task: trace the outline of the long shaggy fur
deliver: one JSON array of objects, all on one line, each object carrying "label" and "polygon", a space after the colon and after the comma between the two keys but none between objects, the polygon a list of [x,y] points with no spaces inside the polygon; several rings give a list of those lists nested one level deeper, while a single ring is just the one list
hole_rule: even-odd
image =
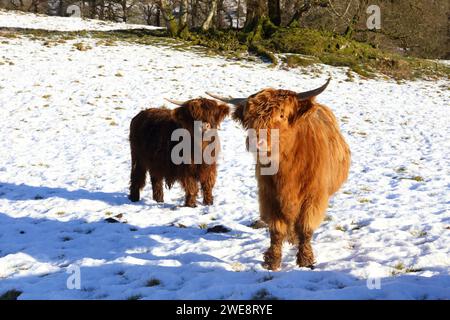
[{"label": "long shaggy fur", "polygon": [[297,262],[299,266],[313,266],[314,258],[310,242],[313,233],[323,220],[330,196],[337,191],[347,178],[350,164],[350,151],[348,146],[340,132],[337,120],[329,108],[316,102],[313,98],[303,101],[299,100],[295,92],[285,90],[265,89],[250,97],[245,105],[238,105],[232,117],[248,129],[279,129],[279,171],[273,175],[261,175],[259,162],[256,166],[256,176],[258,184],[260,213],[262,220],[268,224],[271,237],[271,245],[263,257],[266,268],[274,270],[279,268],[281,261],[281,248],[284,240],[298,244]]},{"label": "long shaggy fur", "polygon": [[[209,205],[213,203],[212,191],[216,178],[216,163],[208,164],[204,163],[200,164],[181,164],[174,164],[171,158],[171,151],[178,141],[171,141],[171,135],[174,130],[183,128],[188,130],[191,135],[191,159],[193,159],[194,141],[194,121],[201,121],[210,125],[212,129],[216,129],[229,112],[228,106],[209,99],[194,99],[186,102],[180,107],[173,110],[152,108],[140,112],[131,121],[129,138],[131,152],[130,201],[140,201],[140,191],[145,185],[147,171],[150,174],[154,201],[163,202],[163,182],[170,188],[176,181],[180,182],[185,192],[185,206],[196,207],[196,199],[200,183],[203,193],[203,203]],[[202,151],[210,143],[202,142]],[[218,141],[212,142],[218,145]]]}]

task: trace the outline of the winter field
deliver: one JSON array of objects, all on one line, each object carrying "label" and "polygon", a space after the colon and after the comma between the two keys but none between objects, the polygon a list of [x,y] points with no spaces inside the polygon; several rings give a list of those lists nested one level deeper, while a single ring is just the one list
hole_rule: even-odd
[{"label": "winter field", "polygon": [[[450,299],[450,120],[449,113],[450,97],[448,80],[399,82],[391,80],[348,79],[345,68],[318,66],[307,69],[272,68],[260,61],[235,61],[162,45],[141,45],[119,42],[109,47],[89,37],[48,44],[26,36],[8,37],[0,33],[0,253],[0,296],[12,290],[21,291],[20,299]],[[197,208],[182,208],[184,194],[179,186],[165,192],[165,204],[158,204],[151,199],[151,186],[147,184],[140,202],[132,203],[127,199],[130,165],[128,131],[131,118],[142,109],[165,105],[173,109],[163,98],[190,99],[209,91],[221,94],[247,96],[265,87],[285,88],[300,91],[321,86],[330,74],[333,79],[329,87],[317,100],[333,108],[352,153],[351,173],[347,182],[331,201],[326,220],[314,235],[313,246],[317,262],[315,269],[298,268],[295,263],[296,249],[286,243],[281,271],[269,272],[261,267],[263,253],[269,245],[268,230],[250,227],[258,218],[257,190],[252,156],[245,151],[245,132],[228,117],[219,131],[223,151],[220,158],[214,205],[209,207],[199,203]],[[49,18],[0,12],[0,27],[18,27],[62,30],[97,29],[96,22],[67,18]],[[67,282],[74,267],[80,267],[80,289],[67,287]],[[206,232],[217,224],[229,228],[227,233]],[[83,52],[73,45],[81,42],[92,48]],[[123,24],[108,24],[109,29],[123,28]]]}]

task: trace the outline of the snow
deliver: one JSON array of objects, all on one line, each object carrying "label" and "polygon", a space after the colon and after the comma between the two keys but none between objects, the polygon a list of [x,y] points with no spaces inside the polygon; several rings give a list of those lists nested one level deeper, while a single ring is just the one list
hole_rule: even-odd
[{"label": "snow", "polygon": [[[22,291],[18,299],[176,299],[249,299],[262,290],[279,299],[450,299],[450,212],[449,96],[448,81],[410,81],[399,84],[390,80],[364,80],[346,81],[345,68],[318,66],[319,75],[304,69],[271,68],[258,61],[234,61],[159,45],[138,45],[117,42],[115,46],[103,46],[94,39],[80,38],[48,46],[42,40],[0,37],[0,266],[0,295],[11,289]],[[162,98],[187,99],[202,95],[204,91],[245,96],[269,86],[297,90],[307,90],[321,85],[330,73],[333,79],[328,89],[317,99],[333,109],[352,151],[352,162],[349,180],[331,201],[327,219],[314,234],[313,245],[317,261],[315,271],[295,266],[295,248],[286,244],[281,272],[268,272],[261,267],[262,256],[269,243],[268,230],[248,227],[258,216],[257,190],[252,157],[245,150],[244,131],[230,119],[226,119],[220,132],[223,151],[220,159],[214,206],[182,207],[183,193],[178,185],[165,192],[165,204],[158,204],[151,200],[151,187],[146,185],[141,202],[131,203],[127,198],[130,163],[127,137],[130,119],[144,107],[168,105]],[[0,12],[0,26],[12,26],[12,21],[20,21],[21,26],[68,30],[86,26],[51,18]],[[80,266],[81,289],[68,289],[67,283],[71,266]],[[204,227],[222,225],[232,230],[228,233],[207,233]],[[93,47],[86,51],[76,50],[73,45],[81,41]],[[122,223],[107,223],[104,219],[115,217]],[[158,279],[160,284],[148,286],[150,279]],[[371,290],[367,280],[381,285]]]},{"label": "snow", "polygon": [[83,30],[98,31],[123,30],[132,29],[160,29],[160,27],[136,24],[116,23],[114,22],[83,18],[75,17],[68,17],[50,16],[37,14],[27,13],[19,11],[7,11],[0,8],[0,27],[32,29],[41,29],[55,31],[79,31]]}]

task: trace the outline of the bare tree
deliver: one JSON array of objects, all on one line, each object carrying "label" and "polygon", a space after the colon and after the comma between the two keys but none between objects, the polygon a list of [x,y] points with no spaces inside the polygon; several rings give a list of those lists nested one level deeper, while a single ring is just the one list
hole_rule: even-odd
[{"label": "bare tree", "polygon": [[178,24],[175,17],[173,13],[173,10],[169,0],[159,0],[158,3],[162,16],[166,24],[166,27],[168,31],[171,36],[176,36],[178,33]]},{"label": "bare tree", "polygon": [[179,32],[186,32],[188,29],[188,7],[189,5],[188,0],[180,0],[180,9],[179,28]]},{"label": "bare tree", "polygon": [[203,23],[201,28],[205,31],[210,29],[210,27],[211,27],[214,15],[216,13],[217,9],[217,0],[209,0],[210,6],[209,11],[206,18]]}]

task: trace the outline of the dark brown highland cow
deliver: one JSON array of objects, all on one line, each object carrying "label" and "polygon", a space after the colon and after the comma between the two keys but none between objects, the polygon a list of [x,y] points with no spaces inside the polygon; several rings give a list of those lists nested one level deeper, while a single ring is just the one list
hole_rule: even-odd
[{"label": "dark brown highland cow", "polygon": [[[182,106],[173,110],[153,108],[142,111],[133,118],[131,122],[129,136],[132,162],[130,184],[130,192],[129,199],[134,202],[140,200],[140,190],[145,186],[147,170],[150,174],[154,201],[163,202],[163,186],[164,180],[169,189],[176,181],[180,182],[185,192],[185,206],[195,207],[200,182],[203,193],[203,204],[208,205],[213,204],[212,190],[216,179],[216,162],[208,164],[203,161],[199,164],[194,163],[194,143],[200,143],[199,150],[203,151],[210,143],[216,143],[217,147],[214,152],[219,152],[218,141],[208,142],[204,141],[196,142],[194,138],[194,121],[200,121],[204,124],[200,129],[204,133],[211,129],[216,129],[221,122],[229,114],[229,107],[212,100],[200,98],[187,101],[183,103],[171,101]],[[189,163],[175,164],[171,156],[172,148],[180,142],[170,140],[175,129],[185,129],[189,131],[191,139],[192,151],[189,157],[193,160]],[[216,153],[215,160],[218,154]]]},{"label": "dark brown highland cow", "polygon": [[265,89],[247,98],[235,99],[210,95],[220,100],[237,106],[232,116],[247,129],[256,129],[257,146],[265,146],[268,156],[271,156],[271,145],[268,140],[263,142],[258,134],[258,129],[279,129],[279,149],[274,159],[278,160],[278,171],[272,175],[261,175],[262,164],[258,161],[256,165],[256,174],[258,185],[260,214],[262,220],[268,224],[271,238],[271,245],[264,255],[264,266],[272,271],[280,268],[282,255],[282,245],[285,240],[298,244],[297,263],[300,267],[312,267],[314,263],[313,251],[310,243],[314,231],[323,220],[330,196],[334,194],[347,179],[350,163],[350,151],[348,146],[340,132],[337,120],[329,108],[316,102],[315,97],[325,90],[330,80],[318,89],[301,93],[285,90]]}]

